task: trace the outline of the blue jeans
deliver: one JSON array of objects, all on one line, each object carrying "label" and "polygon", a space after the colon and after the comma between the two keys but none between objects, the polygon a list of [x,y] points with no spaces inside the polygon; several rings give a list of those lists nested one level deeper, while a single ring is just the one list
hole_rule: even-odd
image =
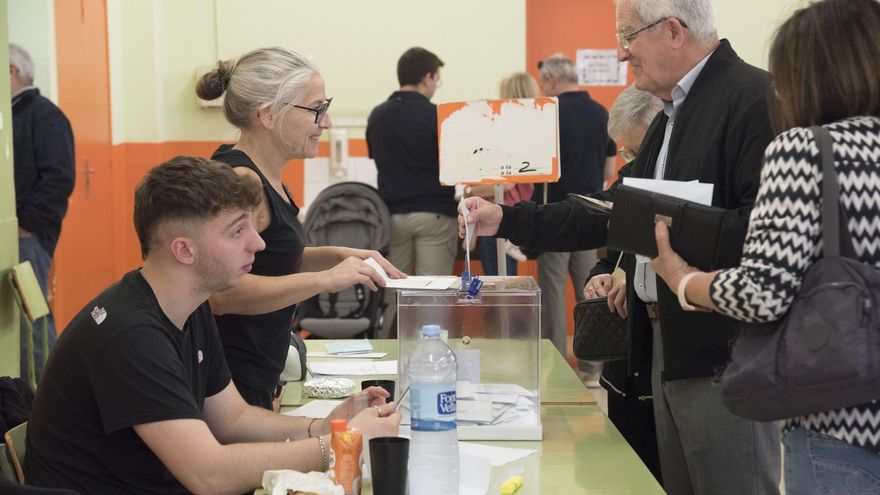
[{"label": "blue jeans", "polygon": [[828,494],[844,494],[851,495],[880,493],[880,454],[798,427],[786,433],[783,438],[785,451],[784,462],[784,475],[786,492],[799,495]]},{"label": "blue jeans", "polygon": [[[51,259],[49,255],[41,245],[35,236],[31,235],[30,237],[19,237],[19,258],[20,262],[28,261],[32,264],[34,271],[43,293],[44,297],[47,297],[48,278]],[[38,381],[42,371],[43,358],[42,353],[42,320],[34,322],[33,335],[33,340],[35,364],[35,373]],[[25,330],[27,325],[22,314],[20,341],[21,357],[20,369],[21,377],[26,378],[27,374]],[[49,313],[47,317],[48,329],[48,338],[49,350],[53,348],[57,337],[53,315]]]},{"label": "blue jeans", "polygon": [[[488,276],[498,275],[497,260],[497,253],[496,238],[492,237],[478,237],[477,242],[477,250],[483,269],[484,274]],[[505,256],[507,265],[507,276],[513,276],[517,275],[517,261],[509,256]]]}]

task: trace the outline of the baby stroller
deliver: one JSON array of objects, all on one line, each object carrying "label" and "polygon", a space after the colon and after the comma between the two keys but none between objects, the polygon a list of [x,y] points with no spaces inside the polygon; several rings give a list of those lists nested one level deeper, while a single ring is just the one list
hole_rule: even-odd
[{"label": "baby stroller", "polygon": [[[373,249],[387,256],[390,240],[390,217],[387,207],[374,187],[360,182],[342,182],[327,187],[318,195],[308,209],[304,225],[306,245],[312,247],[335,245],[363,249]],[[337,339],[346,338],[374,337],[382,325],[384,306],[384,290],[372,292],[361,283],[339,292],[319,294],[299,304],[297,311],[298,329],[306,330],[316,337]]]}]

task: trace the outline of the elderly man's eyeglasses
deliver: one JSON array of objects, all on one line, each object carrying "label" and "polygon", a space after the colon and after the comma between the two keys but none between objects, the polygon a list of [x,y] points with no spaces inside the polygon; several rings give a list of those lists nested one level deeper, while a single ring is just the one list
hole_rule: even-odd
[{"label": "elderly man's eyeglasses", "polygon": [[[672,18],[673,17],[664,17],[633,31],[629,33],[624,33],[619,31],[616,33],[617,41],[622,48],[627,51],[630,49],[630,45],[637,37],[640,33],[653,27],[663,22]],[[683,21],[679,20],[679,22],[683,27],[687,28],[687,25]]]},{"label": "elderly man's eyeglasses", "polygon": [[298,105],[290,105],[293,107],[309,111],[315,113],[315,124],[319,124],[327,112],[332,101],[332,97],[326,100],[318,106],[314,108],[307,107]]}]

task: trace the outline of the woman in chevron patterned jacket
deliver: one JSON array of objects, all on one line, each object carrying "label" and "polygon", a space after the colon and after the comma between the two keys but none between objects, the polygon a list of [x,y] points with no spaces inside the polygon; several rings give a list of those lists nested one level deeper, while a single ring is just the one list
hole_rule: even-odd
[{"label": "woman in chevron patterned jacket", "polygon": [[[770,74],[775,96],[773,115],[778,130],[785,130],[767,147],[758,195],[751,216],[740,267],[711,273],[700,273],[671,250],[665,225],[658,222],[657,238],[660,255],[651,264],[671,288],[684,281],[684,304],[698,306],[744,321],[758,323],[782,319],[800,288],[806,270],[822,256],[820,222],[822,166],[818,148],[808,126],[821,125],[830,131],[834,144],[834,160],[840,186],[840,203],[847,216],[850,235],[859,261],[880,268],[880,49],[880,3],[876,0],[825,0],[798,11],[780,27],[770,50]],[[880,398],[868,403],[788,420],[785,424],[785,485],[788,493],[880,493]]]}]

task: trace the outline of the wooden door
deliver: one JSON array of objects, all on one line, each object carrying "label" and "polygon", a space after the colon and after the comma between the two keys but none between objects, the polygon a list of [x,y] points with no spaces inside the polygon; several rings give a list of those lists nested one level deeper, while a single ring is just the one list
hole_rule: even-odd
[{"label": "wooden door", "polygon": [[76,185],[69,202],[69,210],[63,222],[59,244],[54,259],[54,296],[53,307],[59,333],[81,308],[118,277],[114,265],[113,195],[110,158],[111,154],[111,128],[106,8],[105,0],[55,0],[55,10],[59,105],[71,122],[75,140],[76,162]]}]

